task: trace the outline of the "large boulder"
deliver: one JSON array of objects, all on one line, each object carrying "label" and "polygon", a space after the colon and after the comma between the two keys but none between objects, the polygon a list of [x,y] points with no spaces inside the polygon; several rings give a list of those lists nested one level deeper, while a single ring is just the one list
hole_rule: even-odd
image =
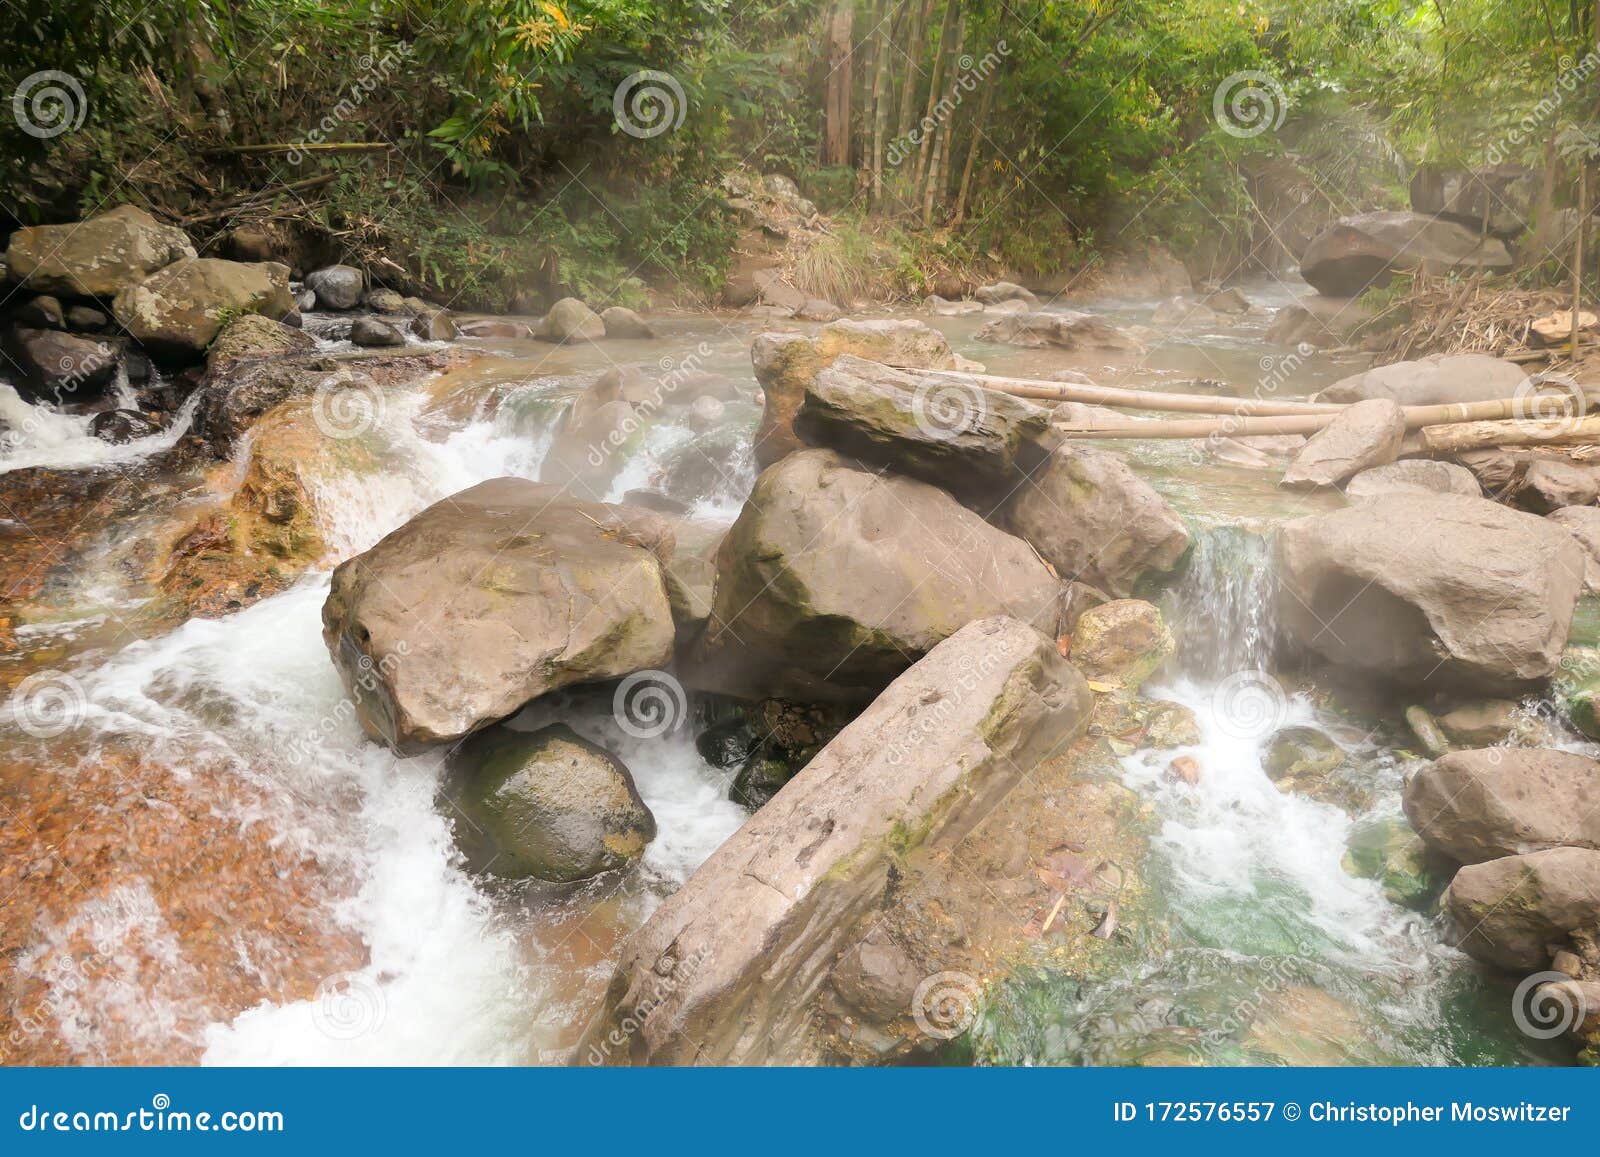
[{"label": "large boulder", "polygon": [[1174,652],[1176,643],[1156,607],[1148,602],[1134,599],[1116,599],[1091,608],[1078,616],[1071,633],[1070,656],[1075,666],[1092,679],[1132,690],[1141,686]]},{"label": "large boulder", "polygon": [[660,518],[646,511],[575,500],[548,485],[501,477],[478,485],[429,507],[373,547],[336,568],[323,611],[324,637],[367,733],[404,753],[460,738],[515,711],[546,691],[573,684],[608,679],[663,665],[671,657],[675,634],[660,559],[671,556],[671,534]]},{"label": "large boulder", "polygon": [[570,341],[597,341],[607,336],[606,323],[602,318],[579,299],[568,297],[557,301],[550,309],[534,333],[534,337],[543,341],[560,343]]},{"label": "large boulder", "polygon": [[1579,544],[1585,554],[1585,588],[1590,592],[1600,591],[1600,507],[1592,506],[1561,507],[1547,515],[1549,521],[1553,522],[1567,530]]},{"label": "large boulder", "polygon": [[1556,669],[1583,579],[1583,553],[1567,532],[1542,519],[1483,500],[1450,494],[1397,493],[1340,510],[1291,521],[1280,530],[1278,571],[1282,582],[1281,622],[1291,639],[1336,664],[1405,683],[1517,695],[1544,682]]},{"label": "large boulder", "polygon": [[76,224],[35,226],[17,230],[11,236],[4,260],[11,279],[37,292],[89,297],[110,297],[146,279],[151,274],[183,258],[195,258],[196,252],[183,230],[161,224],[143,210],[131,205],[124,205]]},{"label": "large boulder", "polygon": [[1534,972],[1546,968],[1554,951],[1566,947],[1571,933],[1584,933],[1591,941],[1600,931],[1600,851],[1574,847],[1560,847],[1466,866],[1456,873],[1441,902],[1461,933],[1458,947],[1476,959],[1517,972]]},{"label": "large boulder", "polygon": [[1114,454],[1065,440],[1054,447],[1046,459],[1018,486],[998,513],[998,523],[1027,541],[1066,580],[1077,580],[1118,596],[1131,596],[1143,581],[1173,572],[1189,548],[1191,538],[1176,510]]},{"label": "large boulder", "polygon": [[1403,802],[1408,819],[1425,842],[1456,861],[1469,864],[1561,846],[1600,849],[1600,813],[1590,802],[1600,798],[1600,764],[1580,755],[1557,750],[1511,747],[1493,747],[1448,753],[1415,774],[1406,785]]},{"label": "large boulder", "polygon": [[470,737],[451,757],[463,780],[450,791],[458,838],[472,867],[505,878],[534,878],[556,882],[573,882],[632,865],[657,833],[654,817],[640,797],[629,769],[614,755],[560,724],[529,733],[496,726]]},{"label": "large boulder", "polygon": [[1077,351],[1142,353],[1144,346],[1135,336],[1099,315],[1075,311],[1005,314],[986,324],[975,335],[975,339],[1037,349],[1049,347]]},{"label": "large boulder", "polygon": [[0,348],[4,354],[7,371],[0,375],[13,380],[23,394],[59,402],[80,400],[99,393],[114,379],[124,343],[66,333],[60,330],[9,326],[0,331]]},{"label": "large boulder", "polygon": [[1394,493],[1445,493],[1482,497],[1482,489],[1472,472],[1457,464],[1429,459],[1408,459],[1362,470],[1348,480],[1344,488],[1345,496],[1354,503]]},{"label": "large boulder", "polygon": [[1319,402],[1347,403],[1376,398],[1385,398],[1403,406],[1461,403],[1512,398],[1527,389],[1528,374],[1514,363],[1483,354],[1433,355],[1419,359],[1388,364],[1343,378],[1322,390],[1317,396]]},{"label": "large boulder", "polygon": [[1312,436],[1296,455],[1283,476],[1282,485],[1291,488],[1331,487],[1364,470],[1393,463],[1399,451],[1406,432],[1405,416],[1394,402],[1382,399],[1371,399],[1352,404],[1336,415],[1326,427]]},{"label": "large boulder", "polygon": [[1010,618],[992,618],[970,623],[907,670],[714,854],[627,942],[602,1007],[575,1053],[579,1064],[763,1064],[816,1058],[814,1008],[837,968],[842,991],[857,993],[858,970],[849,958],[872,934],[859,923],[893,900],[897,864],[911,847],[930,855],[946,854],[1045,757],[1074,740],[1086,728],[1093,698],[1082,678],[1036,630]]},{"label": "large boulder", "polygon": [[254,312],[275,320],[294,312],[294,300],[288,288],[288,267],[275,263],[246,264],[211,258],[183,259],[155,273],[140,284],[123,289],[115,298],[113,310],[119,323],[142,344],[154,352],[180,357],[193,357],[204,352],[231,316]]},{"label": "large boulder", "polygon": [[328,310],[347,310],[355,308],[362,300],[366,277],[361,270],[353,266],[339,264],[322,268],[307,274],[304,280],[305,288],[313,293],[318,307]]},{"label": "large boulder", "polygon": [[793,418],[803,402],[807,386],[837,357],[847,354],[901,369],[954,370],[960,362],[941,332],[914,320],[842,321],[827,324],[814,336],[774,333],[758,335],[751,347],[755,375],[764,392],[764,409],[753,449],[757,463],[766,467],[803,445],[793,429]]},{"label": "large boulder", "polygon": [[1471,229],[1511,239],[1527,230],[1538,189],[1538,177],[1534,170],[1516,165],[1499,165],[1468,169],[1424,163],[1413,172],[1409,187],[1410,204],[1413,211],[1454,221]]},{"label": "large boulder", "polygon": [[317,340],[303,331],[258,314],[243,314],[229,320],[211,343],[206,354],[206,364],[211,367],[242,358],[273,356],[306,352],[316,348]]},{"label": "large boulder", "polygon": [[1332,296],[1354,296],[1370,286],[1384,286],[1396,272],[1419,271],[1434,275],[1460,269],[1502,272],[1512,268],[1512,256],[1503,242],[1481,235],[1455,222],[1404,211],[1379,211],[1342,218],[1314,238],[1301,257],[1300,273],[1319,292]]},{"label": "large boulder", "polygon": [[707,688],[747,697],[770,695],[808,701],[858,701],[870,698],[918,657],[974,619],[1000,614],[1016,617],[1053,636],[1061,586],[1024,542],[992,527],[940,489],[908,478],[873,473],[827,450],[811,449],[794,453],[761,474],[746,505],[720,546],[712,615],[695,656],[693,678]]},{"label": "large boulder", "polygon": [[956,380],[920,377],[850,355],[842,355],[807,384],[804,399],[792,425],[803,441],[946,488],[962,497],[981,497],[1007,491],[1018,482],[1019,454],[1039,455],[1033,439],[1047,433],[1050,412],[1033,403]]},{"label": "large boulder", "polygon": [[1007,301],[1020,301],[1026,304],[1030,309],[1035,310],[1039,307],[1039,300],[1034,293],[1022,286],[1012,282],[999,281],[979,288],[974,295],[977,301],[985,305],[992,305]]},{"label": "large boulder", "polygon": [[617,339],[654,339],[657,335],[653,327],[634,310],[625,307],[613,305],[606,308],[599,313],[606,337]]}]

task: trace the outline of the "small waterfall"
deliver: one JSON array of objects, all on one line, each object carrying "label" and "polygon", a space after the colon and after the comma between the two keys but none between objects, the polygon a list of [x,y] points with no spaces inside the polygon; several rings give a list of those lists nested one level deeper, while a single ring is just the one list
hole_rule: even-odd
[{"label": "small waterfall", "polygon": [[1200,681],[1213,681],[1242,671],[1269,670],[1277,640],[1275,601],[1276,590],[1269,538],[1238,527],[1216,527],[1200,533],[1187,570],[1174,592],[1168,611],[1178,642],[1178,660],[1184,673]]}]

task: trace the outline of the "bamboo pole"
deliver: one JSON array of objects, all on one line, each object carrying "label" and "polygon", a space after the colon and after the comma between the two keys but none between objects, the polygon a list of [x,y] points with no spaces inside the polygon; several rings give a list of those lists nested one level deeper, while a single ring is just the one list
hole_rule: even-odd
[{"label": "bamboo pole", "polygon": [[1584,417],[1536,421],[1478,421],[1428,427],[1420,431],[1424,448],[1431,452],[1451,452],[1507,445],[1551,445],[1600,443],[1600,415]]},{"label": "bamboo pole", "polygon": [[980,373],[926,371],[929,375],[954,379],[1015,396],[1050,401],[1069,401],[1137,409],[1215,414],[1237,414],[1253,416],[1282,415],[1335,414],[1346,408],[1343,404],[1240,398],[1223,396],[1171,393],[1076,383],[1061,383]]}]

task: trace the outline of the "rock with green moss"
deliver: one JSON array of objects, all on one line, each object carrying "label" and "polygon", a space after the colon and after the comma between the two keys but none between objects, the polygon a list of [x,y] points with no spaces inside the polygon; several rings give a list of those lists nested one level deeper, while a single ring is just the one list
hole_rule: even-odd
[{"label": "rock with green moss", "polygon": [[259,314],[234,315],[223,327],[207,351],[206,359],[209,368],[244,357],[262,357],[305,352],[317,348],[315,339],[300,330]]},{"label": "rock with green moss", "polygon": [[1316,727],[1295,725],[1279,729],[1270,739],[1263,756],[1263,768],[1268,776],[1280,790],[1304,795],[1339,808],[1349,813],[1357,813],[1370,806],[1373,797],[1370,789],[1350,778],[1347,754],[1334,738]]},{"label": "rock with green moss", "polygon": [[119,324],[146,348],[164,356],[191,358],[203,353],[231,317],[255,312],[277,320],[293,312],[296,303],[288,289],[288,268],[275,262],[242,263],[213,258],[185,258],[118,292],[112,308]]},{"label": "rock with green moss", "polygon": [[1431,910],[1448,879],[1450,865],[1432,853],[1405,821],[1396,816],[1363,823],[1351,833],[1343,865],[1350,875],[1379,882],[1387,898],[1397,905],[1420,911]]},{"label": "rock with green moss", "polygon": [[807,702],[861,702],[869,699],[920,656],[972,620],[1003,614],[1020,619],[1054,638],[1060,585],[1025,543],[990,526],[943,490],[914,480],[871,472],[829,450],[807,449],[790,455],[761,474],[745,507],[719,548],[712,615],[684,671],[700,687],[746,698],[773,696]]},{"label": "rock with green moss", "polygon": [[1564,947],[1573,933],[1591,936],[1600,925],[1600,851],[1574,847],[1559,847],[1518,856],[1507,856],[1464,867],[1454,877],[1441,902],[1462,935],[1458,947],[1474,958],[1521,974],[1547,968],[1554,948]]},{"label": "rock with green moss", "polygon": [[1033,403],[955,379],[930,379],[843,354],[808,383],[794,422],[795,433],[808,444],[832,448],[847,456],[937,485],[969,501],[1005,496],[1041,454],[1034,441],[1048,430],[1049,411]]},{"label": "rock with green moss", "polygon": [[1093,608],[1079,617],[1072,637],[1070,656],[1074,664],[1090,679],[1114,684],[1130,690],[1137,689],[1171,656],[1175,648],[1174,640],[1156,607],[1150,603],[1134,599],[1118,599]]},{"label": "rock with green moss", "polygon": [[501,877],[573,882],[628,866],[637,861],[657,832],[654,817],[639,795],[630,772],[619,759],[561,724],[530,733],[497,726],[470,738],[451,759],[463,779],[454,797],[457,837],[473,867]]}]

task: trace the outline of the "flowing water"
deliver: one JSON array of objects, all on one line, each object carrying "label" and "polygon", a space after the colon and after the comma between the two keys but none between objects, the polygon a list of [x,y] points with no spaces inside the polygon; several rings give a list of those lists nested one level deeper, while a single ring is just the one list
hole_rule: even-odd
[{"label": "flowing water", "polygon": [[[608,693],[578,691],[542,699],[513,723],[531,729],[558,718],[622,757],[660,826],[639,873],[568,892],[480,880],[464,874],[436,796],[443,770],[437,757],[397,758],[361,736],[319,635],[327,569],[241,612],[133,641],[111,623],[136,610],[138,600],[105,575],[84,575],[75,591],[51,592],[52,616],[19,617],[21,660],[58,681],[82,720],[66,733],[42,734],[0,717],[5,774],[90,779],[123,751],[156,770],[137,790],[152,809],[180,790],[228,840],[256,832],[279,866],[262,890],[287,896],[260,936],[247,919],[222,937],[232,970],[259,982],[245,1006],[218,1016],[194,994],[209,973],[186,957],[168,882],[132,859],[111,888],[36,915],[39,948],[21,962],[77,1062],[128,1056],[113,1040],[174,1041],[208,1063],[521,1063],[559,1060],[607,978],[619,941],[741,824],[746,812],[727,800],[728,776],[699,759],[687,720],[658,738],[638,739],[617,727]],[[1276,790],[1262,769],[1261,742],[1280,725],[1325,729],[1348,751],[1376,816],[1397,814],[1403,762],[1386,733],[1271,675],[1270,570],[1264,528],[1328,499],[1280,495],[1270,475],[1196,460],[1182,442],[1124,448],[1201,532],[1192,567],[1165,607],[1181,641],[1178,670],[1150,692],[1193,708],[1204,738],[1193,750],[1131,753],[1124,777],[1155,809],[1151,874],[1170,933],[1140,971],[1083,991],[1049,975],[1011,984],[981,1028],[991,1057],[1033,1063],[1121,1063],[1189,1057],[1217,1064],[1272,1056],[1298,1063],[1528,1061],[1505,1009],[1426,918],[1399,908],[1340,866],[1355,820],[1326,804]],[[754,324],[688,316],[666,322],[662,340],[568,349],[523,342],[485,342],[493,356],[385,400],[369,431],[383,469],[320,477],[317,509],[334,562],[366,548],[430,502],[492,476],[537,477],[568,399],[612,363],[682,364],[748,381]],[[696,433],[672,417],[633,443],[605,498],[657,486],[693,499],[691,516],[712,530],[730,524],[754,478],[749,449],[758,409],[730,405],[726,429]],[[1104,380],[1186,390],[1195,377],[1301,395],[1350,370],[1347,364],[1264,349],[1258,317],[1220,332],[1160,342],[1137,368],[1081,365]],[[178,432],[115,449],[88,438],[86,420],[31,407],[0,385],[0,470],[37,464],[112,469],[172,445]],[[345,965],[315,986],[288,983],[301,950],[269,935],[292,916],[343,932],[359,950],[327,949]],[[158,961],[154,970],[59,975],[49,945],[67,944],[85,922],[108,959],[137,950]],[[974,319],[934,319],[962,352],[1005,374],[1060,368],[1061,355],[978,344]],[[1169,781],[1162,769],[1182,752],[1204,767],[1197,787]],[[1146,320],[1151,304],[1115,303],[1109,312],[1123,322]]]}]

